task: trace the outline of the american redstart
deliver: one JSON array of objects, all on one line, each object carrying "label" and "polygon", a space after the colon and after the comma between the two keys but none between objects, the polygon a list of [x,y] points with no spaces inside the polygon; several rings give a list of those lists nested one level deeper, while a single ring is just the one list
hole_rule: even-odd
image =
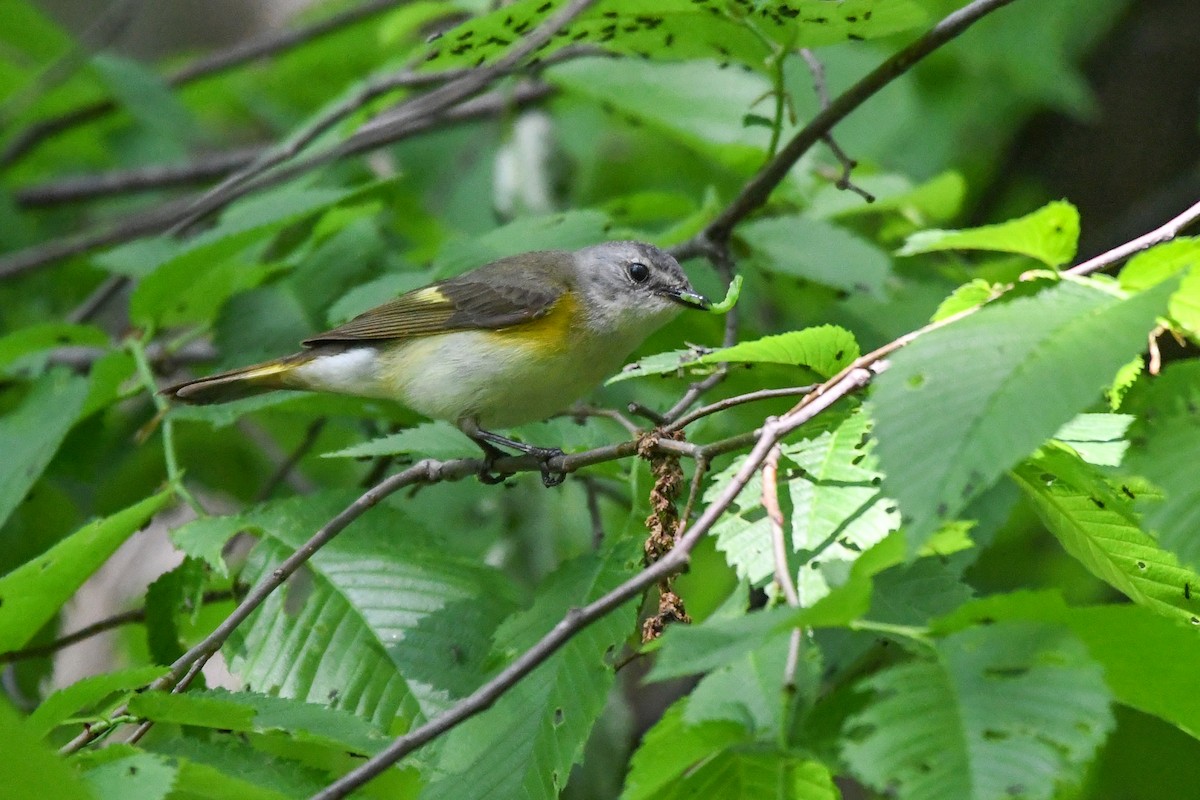
[{"label": "american redstart", "polygon": [[562,451],[526,445],[490,431],[542,419],[567,407],[620,366],[626,357],[649,335],[686,307],[708,309],[710,301],[694,291],[676,259],[651,244],[621,240],[570,251],[536,251],[500,259],[463,274],[407,293],[336,328],[303,341],[304,351],[282,358],[174,385],[162,391],[181,402],[204,404],[222,402],[277,389],[315,390],[394,400],[430,418],[452,421],[487,453],[489,466],[481,475],[488,480],[491,461],[503,454],[497,444],[539,457],[547,486],[562,480],[551,476],[544,464]]}]

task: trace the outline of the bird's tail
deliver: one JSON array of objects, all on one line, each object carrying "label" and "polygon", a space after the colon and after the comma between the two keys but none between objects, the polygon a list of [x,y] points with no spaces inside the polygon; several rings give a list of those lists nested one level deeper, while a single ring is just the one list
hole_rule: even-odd
[{"label": "bird's tail", "polygon": [[184,382],[162,389],[161,394],[179,402],[202,405],[226,402],[280,389],[304,388],[288,379],[295,368],[311,360],[314,355],[310,352],[300,352],[293,355]]}]

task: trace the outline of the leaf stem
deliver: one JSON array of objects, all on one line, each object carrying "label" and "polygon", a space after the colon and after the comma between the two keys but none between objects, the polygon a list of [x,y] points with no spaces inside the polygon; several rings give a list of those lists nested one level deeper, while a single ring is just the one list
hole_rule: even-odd
[{"label": "leaf stem", "polygon": [[183,480],[183,472],[179,464],[175,446],[173,421],[169,414],[169,405],[166,399],[160,394],[151,369],[144,344],[139,337],[133,336],[126,340],[126,346],[134,359],[138,374],[158,412],[161,425],[164,454],[168,483],[177,496],[191,507],[199,517],[207,516],[207,512],[186,487]]}]

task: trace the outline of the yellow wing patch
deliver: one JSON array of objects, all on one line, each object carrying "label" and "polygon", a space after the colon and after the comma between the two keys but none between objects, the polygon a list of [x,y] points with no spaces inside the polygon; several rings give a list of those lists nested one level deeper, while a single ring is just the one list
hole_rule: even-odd
[{"label": "yellow wing patch", "polygon": [[571,292],[564,292],[546,313],[533,320],[508,327],[498,329],[492,334],[503,341],[521,345],[540,350],[554,350],[566,347],[578,314],[581,309],[575,294]]}]

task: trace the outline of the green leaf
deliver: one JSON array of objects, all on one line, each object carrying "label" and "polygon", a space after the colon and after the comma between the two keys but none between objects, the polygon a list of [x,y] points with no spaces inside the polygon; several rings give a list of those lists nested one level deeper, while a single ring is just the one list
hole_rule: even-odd
[{"label": "green leaf", "polygon": [[[179,770],[175,785],[176,794],[214,800],[291,800],[316,794],[331,781],[329,772],[312,768],[296,761],[275,757],[247,745],[242,736],[228,736],[205,740],[187,737],[165,737],[146,745],[156,754],[178,764]],[[264,745],[260,739],[255,745]]]},{"label": "green leaf", "polygon": [[839,326],[823,325],[736,344],[730,347],[713,350],[691,348],[652,355],[625,366],[621,372],[607,380],[606,385],[633,378],[667,373],[698,365],[714,365],[722,363],[769,363],[808,367],[824,378],[830,377],[854,361],[860,354],[858,345],[852,334]]},{"label": "green leaf", "polygon": [[139,62],[107,51],[92,56],[92,66],[116,99],[141,125],[157,134],[174,154],[182,154],[197,137],[196,124],[188,110],[160,77]]},{"label": "green leaf", "polygon": [[805,329],[743,342],[704,354],[698,359],[699,363],[707,364],[730,363],[769,363],[809,367],[823,378],[832,377],[860,356],[859,347],[852,334],[842,328],[830,324]]},{"label": "green leaf", "polygon": [[1051,267],[1061,266],[1074,258],[1080,229],[1078,212],[1073,205],[1064,201],[1055,201],[1023,217],[1003,223],[962,230],[929,230],[916,233],[909,237],[896,255],[905,256],[948,250],[980,250],[1021,254],[1040,261]]},{"label": "green leaf", "polygon": [[631,762],[630,771],[621,800],[684,800],[688,798],[711,797],[723,800],[759,800],[764,797],[783,800],[836,800],[840,795],[827,768],[820,763],[755,740],[753,734],[741,725],[731,721],[717,720],[688,725],[682,713],[687,703],[686,699],[671,707],[646,735]]},{"label": "green leaf", "polygon": [[[234,634],[226,650],[232,669],[249,689],[346,709],[388,730],[398,715],[404,724],[414,724],[445,708],[480,667],[495,618],[509,606],[509,584],[491,567],[447,553],[444,545],[425,532],[421,522],[391,506],[377,506],[314,555],[304,574],[276,593]],[[219,561],[222,544],[239,531],[257,531],[261,537],[240,579],[253,585],[266,576],[279,562],[354,500],[354,495],[340,492],[318,494],[265,504],[237,516],[197,520],[174,532],[174,542],[192,556]],[[491,598],[486,607],[469,602],[482,592]]]},{"label": "green leaf", "polygon": [[[257,285],[286,265],[263,263],[238,256],[253,245],[265,246],[269,238],[285,226],[319,212],[371,189],[347,190],[287,187],[242,201],[225,212],[219,225],[181,246],[163,246],[146,254],[133,271],[136,276],[142,276],[130,300],[130,316],[135,323],[147,327],[211,321],[220,307],[231,295]],[[107,264],[121,263],[127,255],[109,252]],[[147,244],[134,245],[139,255],[147,250]]]},{"label": "green leaf", "polygon": [[402,454],[413,454],[421,458],[445,459],[476,456],[479,452],[477,447],[454,426],[443,422],[433,422],[424,424],[337,451],[323,454],[326,458],[361,458],[387,456]]},{"label": "green leaf", "polygon": [[[840,420],[829,419],[804,429],[805,436],[783,446],[779,472],[780,495],[790,503],[784,511],[791,544],[789,559],[803,606],[811,604],[845,581],[852,564],[867,550],[881,541],[899,525],[895,505],[881,494],[871,442],[869,417],[861,410]],[[741,576],[758,586],[774,575],[775,566],[770,537],[770,523],[762,506],[761,472],[754,475],[727,514],[713,527],[718,547]],[[740,467],[744,459],[739,458],[713,480],[704,497],[711,502]]]},{"label": "green leaf", "polygon": [[607,215],[596,210],[577,210],[562,213],[521,218],[476,237],[460,239],[446,245],[436,260],[434,272],[439,277],[454,275],[501,258],[533,250],[563,249],[573,250],[593,244],[606,238],[609,222]]},{"label": "green leaf", "polygon": [[41,702],[25,721],[26,730],[36,738],[43,738],[54,729],[65,722],[78,711],[91,708],[117,692],[129,692],[147,685],[165,673],[164,667],[150,666],[120,670],[88,677],[55,692]]},{"label": "green leaf", "polygon": [[183,725],[250,733],[283,733],[290,739],[337,750],[347,750],[360,755],[375,755],[391,741],[364,720],[344,711],[317,704],[246,692],[228,692],[221,689],[174,694],[167,692],[143,692],[130,700],[130,712],[145,719]]},{"label": "green leaf", "polygon": [[0,526],[4,523],[41,475],[75,422],[88,394],[88,380],[62,371],[55,371],[37,379],[20,405],[0,418],[0,452],[5,453],[0,465]]},{"label": "green leaf", "polygon": [[127,752],[123,757],[107,760],[93,767],[84,773],[83,778],[97,798],[135,798],[139,800],[164,800],[173,791],[178,771],[178,765],[151,753],[138,752],[123,748],[121,752]]},{"label": "green leaf", "polygon": [[1200,237],[1181,237],[1141,252],[1132,258],[1121,271],[1119,280],[1122,287],[1132,290],[1142,290],[1158,284],[1182,272],[1184,276],[1177,290],[1168,303],[1168,313],[1193,339],[1200,338],[1200,271],[1194,268],[1200,261]]},{"label": "green leaf", "polygon": [[3,743],[4,761],[4,793],[7,800],[90,800],[107,797],[88,791],[76,772],[60,757],[41,743],[38,736],[28,729],[7,701],[0,704],[0,739]]},{"label": "green leaf", "polygon": [[[495,703],[488,711],[463,723],[445,737],[434,778],[422,796],[428,800],[512,797],[558,797],[574,765],[581,760],[585,742],[606,701],[615,676],[610,655],[635,627],[635,601],[591,624]],[[605,593],[629,577],[633,554],[626,540],[600,555],[590,554],[566,563],[540,584],[533,606],[506,621],[496,632],[496,643],[508,658],[529,648],[560,620],[569,609],[579,607]]]},{"label": "green leaf", "polygon": [[939,305],[931,320],[937,322],[969,309],[981,306],[1000,295],[1002,291],[1000,287],[986,280],[977,278],[959,287]]},{"label": "green leaf", "polygon": [[906,177],[894,174],[855,176],[854,183],[875,196],[875,202],[869,203],[858,194],[828,185],[819,190],[806,211],[806,215],[821,218],[836,218],[879,214],[894,212],[922,222],[948,220],[957,216],[961,210],[966,193],[966,183],[961,174],[949,170],[915,187]]},{"label": "green leaf", "polygon": [[693,347],[651,355],[624,366],[622,371],[611,377],[604,384],[609,385],[633,378],[665,374],[678,371],[690,374],[697,372],[711,373],[713,368],[701,362],[703,356],[712,351],[706,348]]},{"label": "green leaf", "polygon": [[677,625],[668,627],[662,638],[663,643],[654,666],[646,680],[662,680],[705,672],[733,664],[750,652],[760,650],[774,639],[787,636],[792,629],[799,627],[821,628],[842,626],[864,615],[870,606],[871,588],[870,575],[882,566],[869,569],[860,569],[841,585],[828,593],[810,607],[798,609],[782,606],[743,615],[737,614],[714,616],[697,625]]},{"label": "green leaf", "polygon": [[1119,466],[1129,445],[1126,434],[1135,418],[1131,415],[1121,414],[1081,414],[1061,427],[1052,438],[1071,447],[1088,463],[1105,466]]},{"label": "green leaf", "polygon": [[1139,497],[1135,507],[1142,516],[1144,529],[1156,535],[1160,545],[1175,553],[1182,563],[1200,569],[1200,537],[1197,532],[1200,521],[1200,485],[1195,479],[1195,466],[1200,454],[1200,362],[1193,360],[1169,365],[1153,382],[1148,391],[1131,396],[1129,406],[1139,414],[1139,421],[1131,434],[1132,445],[1127,458],[1126,469],[1151,481],[1161,492],[1161,496]]},{"label": "green leaf", "polygon": [[1105,681],[1118,701],[1165,720],[1200,738],[1200,695],[1194,689],[1194,666],[1200,658],[1200,643],[1195,624],[1182,624],[1143,607],[1125,604],[1076,608],[1068,607],[1057,592],[1020,592],[994,596],[973,601],[937,623],[935,628],[946,631],[956,630],[966,625],[1009,620],[1023,620],[1064,625],[1086,645],[1091,656],[1103,666]]},{"label": "green leaf", "polygon": [[[570,43],[592,44],[616,53],[670,59],[719,58],[723,60],[735,59],[751,67],[762,69],[772,51],[767,42],[775,42],[789,49],[876,38],[911,28],[925,22],[925,14],[917,4],[903,0],[846,0],[833,7],[818,0],[772,0],[755,5],[753,18],[748,8],[739,3],[696,4],[688,0],[661,0],[649,5],[642,0],[613,0],[584,12],[537,54],[543,57]],[[522,37],[565,5],[561,0],[519,0],[491,13],[479,15],[446,32],[429,46],[425,59],[429,67],[469,66],[493,61],[514,47]]]},{"label": "green leaf", "polygon": [[1005,797],[1050,798],[1057,783],[1067,781],[1087,762],[1114,723],[1102,671],[1079,641],[1059,627],[1032,623],[1005,622],[961,631],[938,642],[932,657],[891,667],[864,681],[863,685],[879,693],[873,703],[850,720],[850,730],[861,729],[867,732],[846,742],[842,751],[853,772],[870,785],[912,800],[927,798],[986,799]]},{"label": "green leaf", "polygon": [[23,647],[42,626],[52,618],[85,580],[97,570],[125,540],[145,525],[152,516],[169,503],[173,496],[171,492],[167,491],[150,497],[120,512],[85,526],[44,553],[0,579],[0,653]]},{"label": "green leaf", "polygon": [[1188,621],[1198,621],[1197,602],[1190,599],[1191,587],[1200,588],[1200,576],[1180,566],[1172,553],[1162,549],[1152,537],[1140,529],[1131,498],[1137,495],[1127,484],[1116,490],[1099,474],[1069,453],[1048,448],[1041,455],[1014,471],[1014,478],[1030,500],[1042,521],[1068,552],[1093,574],[1123,593],[1136,603],[1177,619]]},{"label": "green leaf", "polygon": [[739,235],[759,257],[756,262],[771,273],[791,276],[851,292],[868,293],[875,297],[883,297],[885,283],[891,272],[891,258],[886,252],[847,230],[823,220],[799,216],[767,218],[753,221],[739,226]]},{"label": "green leaf", "polygon": [[620,59],[582,59],[558,65],[547,72],[547,78],[571,96],[588,99],[640,121],[666,136],[731,168],[742,170],[752,169],[760,163],[770,140],[770,132],[758,127],[745,127],[742,123],[743,114],[771,88],[761,75],[732,70],[723,70],[711,62],[659,63]]},{"label": "green leaf", "polygon": [[1144,346],[1145,336],[1170,291],[1169,285],[1124,300],[1089,285],[1065,282],[1035,295],[988,307],[953,324],[924,335],[893,357],[891,367],[875,382],[873,394],[880,465],[885,474],[884,491],[899,501],[912,553],[939,524],[951,519],[1016,461],[1025,456],[1098,396],[1117,370]]},{"label": "green leaf", "polygon": [[13,365],[24,361],[27,356],[60,347],[71,346],[81,346],[104,347],[109,344],[109,337],[101,330],[93,326],[52,322],[25,327],[0,338],[0,369],[9,374]]}]

